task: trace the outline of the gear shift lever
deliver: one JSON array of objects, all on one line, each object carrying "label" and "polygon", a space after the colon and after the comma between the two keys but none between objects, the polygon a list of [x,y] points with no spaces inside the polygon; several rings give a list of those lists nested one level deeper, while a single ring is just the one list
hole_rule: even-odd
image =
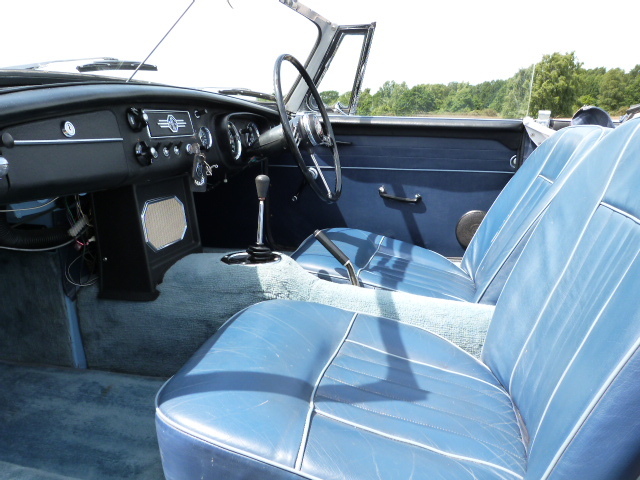
[{"label": "gear shift lever", "polygon": [[256,245],[263,245],[264,214],[264,202],[266,198],[270,182],[269,176],[263,175],[258,175],[255,180],[257,193],[259,203],[258,224]]},{"label": "gear shift lever", "polygon": [[222,259],[225,263],[234,264],[255,264],[272,262],[280,259],[280,255],[273,253],[270,248],[264,244],[264,203],[266,199],[270,181],[269,177],[265,175],[258,175],[255,180],[258,199],[259,203],[258,220],[256,243],[252,245],[244,252],[233,253],[226,256]]}]

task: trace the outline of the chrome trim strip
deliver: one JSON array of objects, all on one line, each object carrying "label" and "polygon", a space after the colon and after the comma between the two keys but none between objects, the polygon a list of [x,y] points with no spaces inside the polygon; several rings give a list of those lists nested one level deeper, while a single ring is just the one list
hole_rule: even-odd
[{"label": "chrome trim strip", "polygon": [[100,143],[109,143],[122,142],[125,140],[122,138],[92,138],[90,139],[62,139],[40,140],[15,140],[14,143],[16,146],[21,145],[47,145],[70,144],[77,144]]}]

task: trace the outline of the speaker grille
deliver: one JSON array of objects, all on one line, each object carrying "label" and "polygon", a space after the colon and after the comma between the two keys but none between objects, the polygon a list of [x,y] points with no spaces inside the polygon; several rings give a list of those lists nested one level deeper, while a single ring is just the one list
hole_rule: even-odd
[{"label": "speaker grille", "polygon": [[185,236],[187,229],[187,220],[184,205],[176,196],[145,201],[141,216],[145,239],[146,243],[155,251],[161,250],[182,240]]}]

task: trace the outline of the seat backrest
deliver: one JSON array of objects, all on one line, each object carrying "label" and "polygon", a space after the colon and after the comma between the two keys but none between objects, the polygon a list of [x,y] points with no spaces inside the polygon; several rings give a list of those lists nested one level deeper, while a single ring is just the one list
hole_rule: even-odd
[{"label": "seat backrest", "polygon": [[462,260],[462,268],[469,274],[476,284],[475,302],[495,303],[519,253],[518,247],[524,243],[528,234],[559,189],[583,156],[588,152],[611,130],[603,127],[590,125],[564,128],[547,140],[533,152],[518,172],[507,185],[491,207],[471,242]]},{"label": "seat backrest", "polygon": [[563,478],[637,478],[640,468],[640,313],[638,297],[640,288],[640,119],[628,123],[610,133],[580,163],[550,205],[533,232],[510,276],[499,299],[483,352],[483,359],[511,394],[523,422],[528,453],[527,479]]}]

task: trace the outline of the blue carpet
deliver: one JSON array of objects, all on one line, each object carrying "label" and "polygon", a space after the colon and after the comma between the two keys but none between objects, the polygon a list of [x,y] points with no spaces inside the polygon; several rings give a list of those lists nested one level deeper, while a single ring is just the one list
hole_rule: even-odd
[{"label": "blue carpet", "polygon": [[30,480],[35,479],[136,479],[147,480],[164,478],[156,438],[154,420],[154,398],[164,379],[51,367],[26,367],[0,363],[0,472],[0,479]]}]

